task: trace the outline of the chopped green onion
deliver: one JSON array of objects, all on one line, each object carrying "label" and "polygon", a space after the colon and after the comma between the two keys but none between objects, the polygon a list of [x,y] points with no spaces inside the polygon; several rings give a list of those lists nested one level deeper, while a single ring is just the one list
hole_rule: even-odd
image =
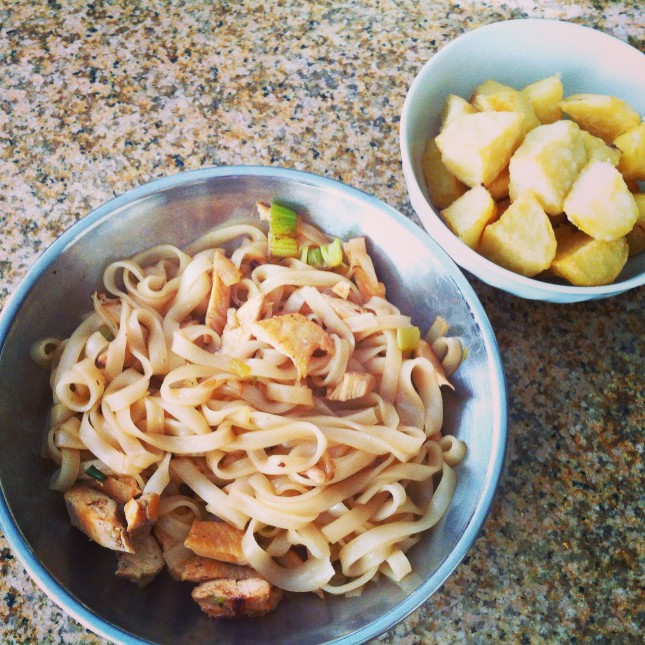
[{"label": "chopped green onion", "polygon": [[231,371],[241,378],[248,376],[252,371],[250,366],[245,361],[237,359],[232,359],[229,363],[229,367]]},{"label": "chopped green onion", "polygon": [[115,337],[113,333],[110,328],[106,325],[104,325],[99,328],[99,331],[104,338],[108,341],[112,341]]},{"label": "chopped green onion", "polygon": [[292,210],[273,201],[271,205],[270,224],[270,231],[276,235],[295,235],[297,228],[297,214]]},{"label": "chopped green onion", "polygon": [[324,263],[327,268],[333,268],[339,266],[342,262],[343,259],[341,242],[339,238],[335,238],[333,241],[326,245],[320,247]]},{"label": "chopped green onion", "polygon": [[308,264],[316,268],[320,268],[324,267],[324,261],[321,249],[320,247],[314,247],[309,249],[308,256],[307,260]]},{"label": "chopped green onion", "polygon": [[85,468],[85,473],[89,476],[95,479],[100,482],[106,481],[107,477],[102,471],[92,464]]},{"label": "chopped green onion", "polygon": [[462,360],[466,360],[468,356],[468,347],[464,347],[463,352]]},{"label": "chopped green onion", "polygon": [[397,345],[401,351],[408,351],[418,349],[420,337],[420,332],[419,328],[415,326],[410,326],[412,327],[397,328]]},{"label": "chopped green onion", "polygon": [[271,232],[269,234],[269,251],[271,255],[278,257],[298,257],[298,250],[296,238],[294,236],[284,235],[277,235]]},{"label": "chopped green onion", "polygon": [[301,249],[300,260],[301,262],[306,263],[308,262],[308,253],[310,248],[308,245],[304,245]]}]

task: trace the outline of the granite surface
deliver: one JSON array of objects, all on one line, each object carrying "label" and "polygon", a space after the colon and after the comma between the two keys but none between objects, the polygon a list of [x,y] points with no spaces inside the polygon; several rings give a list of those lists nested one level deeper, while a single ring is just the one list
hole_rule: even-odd
[{"label": "granite surface", "polygon": [[[511,18],[539,17],[568,20],[597,28],[645,50],[645,16],[642,2],[527,0],[447,3],[424,0],[298,1],[89,2],[2,1],[0,13],[0,305],[37,257],[66,228],[104,201],[148,180],[204,165],[257,164],[291,167],[337,178],[379,197],[417,222],[407,198],[398,151],[399,116],[407,88],[422,64],[455,36],[488,23]],[[644,341],[644,289],[603,301],[564,306],[524,301],[495,290],[468,275],[491,320],[504,358],[510,401],[508,454],[498,494],[482,531],[469,554],[437,594],[394,629],[374,640],[379,643],[637,643],[645,626],[643,514]],[[31,581],[0,535],[0,643],[105,643],[58,609]]]}]

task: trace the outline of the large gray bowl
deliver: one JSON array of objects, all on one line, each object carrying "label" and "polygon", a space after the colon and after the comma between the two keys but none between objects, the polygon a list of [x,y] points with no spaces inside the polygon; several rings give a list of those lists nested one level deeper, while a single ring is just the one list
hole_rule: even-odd
[{"label": "large gray bowl", "polygon": [[[116,198],[84,217],[41,255],[0,314],[0,485],[0,521],[9,543],[35,581],[64,610],[98,634],[119,643],[273,643],[277,644],[360,643],[397,624],[437,590],[459,563],[475,539],[490,506],[502,467],[506,438],[506,398],[503,372],[494,335],[477,297],[455,264],[424,232],[381,201],[335,181],[300,172],[272,168],[232,167],[203,169],[158,180]],[[285,598],[276,611],[262,618],[217,622],[205,616],[190,598],[191,585],[174,582],[165,573],[145,590],[114,576],[115,557],[70,526],[61,495],[47,489],[52,466],[38,456],[50,402],[48,376],[30,363],[29,347],[38,337],[69,334],[90,307],[90,294],[99,284],[106,263],[164,241],[183,246],[212,227],[229,221],[253,217],[255,201],[276,198],[292,205],[327,232],[340,236],[365,235],[390,299],[425,329],[438,313],[447,319],[469,352],[454,379],[456,393],[447,397],[445,430],[468,442],[468,457],[457,469],[458,483],[455,496],[445,518],[410,552],[414,571],[398,586],[386,580],[370,586],[360,598],[319,598],[311,594]]]}]

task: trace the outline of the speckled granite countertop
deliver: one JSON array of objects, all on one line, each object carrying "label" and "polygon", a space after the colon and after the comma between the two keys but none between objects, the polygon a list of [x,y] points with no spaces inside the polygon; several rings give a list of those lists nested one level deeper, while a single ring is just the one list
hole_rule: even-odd
[{"label": "speckled granite countertop", "polygon": [[[50,2],[3,1],[0,10],[0,305],[36,258],[64,229],[107,199],[154,178],[205,165],[244,164],[281,165],[334,177],[376,195],[417,222],[406,195],[398,147],[399,116],[407,88],[422,64],[440,48],[461,33],[498,20],[529,17],[564,19],[598,28],[645,50],[645,18],[641,2],[526,0],[448,3],[413,0],[218,2]],[[510,403],[508,456],[498,495],[482,532],[466,559],[436,595],[377,643],[442,643],[639,642],[638,631],[645,628],[643,518],[644,335],[642,289],[607,301],[561,306],[523,301],[494,290],[469,276],[493,323],[507,370]],[[0,535],[0,641],[7,643],[104,643],[59,610],[31,581]]]}]

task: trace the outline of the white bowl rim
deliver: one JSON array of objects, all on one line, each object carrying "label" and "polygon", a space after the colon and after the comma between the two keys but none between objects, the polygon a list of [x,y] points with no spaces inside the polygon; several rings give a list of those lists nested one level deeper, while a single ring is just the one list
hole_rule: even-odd
[{"label": "white bowl rim", "polygon": [[[522,292],[523,297],[532,298],[531,293],[547,297],[559,296],[570,297],[573,303],[581,298],[590,299],[616,295],[645,284],[645,272],[622,281],[600,286],[581,287],[538,280],[520,275],[492,262],[469,247],[453,234],[425,197],[413,170],[413,162],[410,150],[405,144],[407,132],[412,115],[412,99],[433,64],[449,55],[454,46],[460,46],[470,38],[480,37],[482,32],[490,32],[514,29],[519,25],[537,29],[555,27],[567,31],[572,31],[604,39],[615,47],[624,46],[625,51],[640,52],[627,43],[609,34],[584,25],[555,19],[528,18],[502,21],[478,27],[462,34],[444,46],[422,66],[408,90],[403,106],[399,131],[403,173],[410,195],[413,207],[422,221],[429,216],[437,225],[429,235],[448,250],[449,254],[460,266],[476,275],[486,271],[486,281],[494,286],[518,295]],[[514,285],[515,289],[510,287],[509,283]]]},{"label": "white bowl rim", "polygon": [[[352,645],[364,642],[390,629],[403,620],[433,594],[454,571],[472,546],[489,512],[503,468],[507,441],[507,398],[505,377],[498,345],[490,322],[477,295],[459,268],[443,249],[423,230],[396,210],[377,198],[337,180],[299,170],[266,166],[236,165],[232,166],[210,166],[158,178],[134,188],[102,204],[75,223],[38,257],[6,302],[0,314],[0,354],[3,348],[13,320],[32,287],[64,249],[91,227],[118,213],[122,207],[158,191],[215,177],[233,176],[276,177],[293,180],[348,193],[387,213],[401,225],[421,239],[440,260],[463,294],[481,331],[483,342],[492,361],[490,368],[494,396],[499,403],[494,426],[498,431],[492,441],[491,458],[478,505],[452,550],[432,575],[402,602],[374,621],[353,633],[327,642],[337,645]],[[148,643],[103,619],[62,587],[40,562],[16,523],[7,504],[0,481],[0,526],[9,545],[30,576],[50,599],[81,624],[100,636],[122,645],[144,645]]]}]

